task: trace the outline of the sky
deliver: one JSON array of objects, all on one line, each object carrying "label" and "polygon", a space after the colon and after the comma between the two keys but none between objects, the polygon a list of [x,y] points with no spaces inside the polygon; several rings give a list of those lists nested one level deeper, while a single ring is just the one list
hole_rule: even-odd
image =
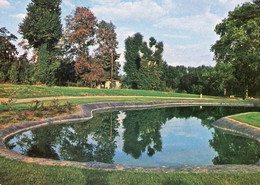
[{"label": "sky", "polygon": [[[122,66],[125,62],[124,55],[124,42],[127,37],[132,36],[137,32],[141,33],[147,42],[152,35],[158,41],[162,41],[164,45],[163,59],[166,60],[169,65],[174,66],[181,65],[195,67],[203,65],[210,66],[214,66],[213,53],[209,50],[218,38],[214,31],[215,26],[227,17],[229,11],[233,11],[235,7],[251,0],[62,0],[62,21],[65,26],[64,18],[73,12],[77,6],[84,6],[90,8],[99,21],[104,20],[108,22],[112,22],[116,27],[116,31],[119,44],[118,53],[122,54],[119,60]],[[0,27],[6,27],[9,31],[17,36],[20,40],[22,36],[18,34],[18,26],[26,15],[26,8],[31,0],[0,0]]]}]

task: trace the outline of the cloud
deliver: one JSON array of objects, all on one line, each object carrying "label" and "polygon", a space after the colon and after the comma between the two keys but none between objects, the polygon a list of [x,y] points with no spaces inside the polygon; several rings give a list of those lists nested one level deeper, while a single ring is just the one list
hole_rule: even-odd
[{"label": "cloud", "polygon": [[74,9],[76,6],[77,5],[75,5],[69,0],[63,0],[62,2],[67,6]]},{"label": "cloud", "polygon": [[118,3],[115,3],[109,0],[106,1],[95,6],[92,9],[95,14],[96,15],[105,19],[116,20],[127,20],[128,22],[133,21],[154,21],[163,16],[166,15],[166,11],[164,10],[162,6],[158,5],[155,1],[151,0],[145,0],[137,1],[133,2],[129,1],[126,2],[116,1]]},{"label": "cloud", "polygon": [[11,15],[8,16],[16,18],[18,19],[22,19],[25,18],[26,14],[15,14]]},{"label": "cloud", "polygon": [[213,54],[209,52],[210,45],[206,44],[202,43],[203,44],[178,45],[172,46],[168,44],[164,44],[164,60],[166,60],[169,65],[175,66],[180,65],[198,67],[196,66],[207,65],[214,66],[213,55]]},{"label": "cloud", "polygon": [[10,8],[11,6],[11,4],[6,0],[0,0],[0,8],[4,9],[5,8]]},{"label": "cloud", "polygon": [[165,19],[154,25],[157,27],[164,28],[175,31],[185,31],[201,33],[206,34],[210,32],[213,32],[215,25],[221,21],[221,18],[214,14],[207,12],[203,14],[189,16],[179,17],[170,17],[166,19]]},{"label": "cloud", "polygon": [[162,34],[162,36],[169,38],[182,39],[187,39],[191,37],[189,35],[185,35],[171,34]]}]

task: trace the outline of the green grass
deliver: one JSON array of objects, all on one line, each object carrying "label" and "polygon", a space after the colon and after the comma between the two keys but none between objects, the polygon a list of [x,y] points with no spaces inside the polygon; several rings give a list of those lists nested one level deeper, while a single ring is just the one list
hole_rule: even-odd
[{"label": "green grass", "polygon": [[[73,167],[55,166],[49,166],[27,163],[4,158],[0,156],[0,184],[259,184],[260,180],[260,173],[182,173],[178,172],[172,173],[147,173],[139,172],[115,171],[91,170]],[[174,97],[178,100],[182,100],[185,98],[198,98],[196,101],[232,102],[241,103],[252,103],[251,101],[229,100],[216,97],[204,96],[203,97],[211,98],[211,100],[204,100],[199,98],[199,95],[163,92],[157,91],[131,90],[99,89],[77,88],[57,87],[18,85],[0,85],[0,98],[31,98],[48,97],[71,96],[136,96],[134,97],[106,97],[69,99],[74,106],[82,104],[98,102],[105,102],[122,101],[127,102],[143,102],[159,100],[174,100],[170,98]],[[14,110],[21,111],[30,109],[34,103],[16,103],[11,105]],[[4,105],[0,104],[0,111],[6,111],[7,107]],[[58,100],[61,104],[69,100]],[[45,105],[51,101],[44,101]]]},{"label": "green grass", "polygon": [[0,183],[4,185],[5,184],[75,184],[93,184],[97,185],[102,184],[102,185],[109,184],[147,184],[151,185],[170,184],[218,184],[257,184],[260,182],[260,173],[222,173],[183,173],[179,172],[163,173],[134,172],[126,171],[115,171],[95,170],[91,170],[74,167],[54,166],[49,166],[27,163],[0,157]]},{"label": "green grass", "polygon": [[248,113],[239,115],[231,116],[230,118],[240,122],[246,123],[253,126],[260,127],[260,112],[252,112]]},{"label": "green grass", "polygon": [[0,98],[13,98],[20,99],[24,98],[47,97],[70,96],[145,96],[168,97],[178,97],[195,98],[199,98],[199,95],[194,94],[174,93],[170,92],[154,91],[144,90],[122,89],[104,89],[86,88],[64,87],[52,87],[46,86],[26,85],[0,85]]}]

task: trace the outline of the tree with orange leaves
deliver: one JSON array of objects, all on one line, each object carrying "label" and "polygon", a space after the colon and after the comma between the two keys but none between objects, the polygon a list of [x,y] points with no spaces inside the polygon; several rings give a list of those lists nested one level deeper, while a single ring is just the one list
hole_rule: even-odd
[{"label": "tree with orange leaves", "polygon": [[95,82],[99,82],[104,80],[104,71],[102,67],[97,60],[92,60],[89,51],[89,47],[94,45],[95,41],[95,35],[97,27],[97,20],[93,13],[89,9],[85,7],[77,7],[72,15],[67,16],[66,20],[67,24],[67,28],[64,34],[65,49],[66,49],[68,54],[75,62],[74,68],[76,76],[87,83]]}]

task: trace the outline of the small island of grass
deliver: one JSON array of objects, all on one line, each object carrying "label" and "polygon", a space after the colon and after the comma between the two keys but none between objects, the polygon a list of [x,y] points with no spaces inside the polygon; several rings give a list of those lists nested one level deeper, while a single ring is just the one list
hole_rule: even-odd
[{"label": "small island of grass", "polygon": [[251,112],[249,113],[243,114],[232,116],[230,118],[240,122],[248,124],[253,126],[260,127],[260,112]]}]

